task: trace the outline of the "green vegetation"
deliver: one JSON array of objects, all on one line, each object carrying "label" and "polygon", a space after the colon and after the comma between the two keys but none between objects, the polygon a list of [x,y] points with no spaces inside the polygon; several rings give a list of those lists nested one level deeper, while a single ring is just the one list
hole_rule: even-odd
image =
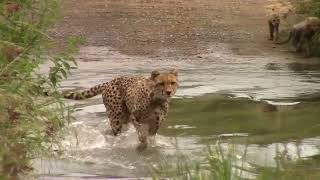
[{"label": "green vegetation", "polygon": [[[169,158],[172,160],[165,159],[158,165],[152,169],[153,178],[156,179],[169,177],[173,179],[198,179],[227,180],[233,180],[237,179],[242,175],[242,171],[236,170],[233,168],[236,166],[238,159],[235,155],[234,148],[226,152],[222,148],[222,147],[219,143],[215,146],[208,146],[207,150],[207,157],[201,161],[192,161],[187,157],[181,154],[176,155],[174,158]],[[172,162],[173,159],[176,162]]]},{"label": "green vegetation", "polygon": [[307,14],[311,16],[315,16],[320,17],[320,0],[295,0],[294,3],[294,4],[296,8],[297,13],[302,14]]},{"label": "green vegetation", "polygon": [[[57,133],[64,125],[66,121],[70,119],[70,113],[62,101],[57,90],[60,81],[67,76],[69,71],[75,63],[72,54],[76,53],[78,40],[73,38],[70,42],[70,48],[64,52],[57,54],[50,53],[50,49],[54,48],[54,42],[47,33],[47,30],[58,17],[60,2],[59,0],[43,0],[39,1],[29,0],[0,0],[0,179],[19,179],[19,174],[28,172],[32,169],[30,165],[31,160],[50,152],[57,138]],[[47,76],[37,73],[40,64],[46,61],[51,61],[53,66]],[[50,91],[52,98],[44,97],[44,93]]]},{"label": "green vegetation", "polygon": [[247,152],[246,148],[242,154],[237,154],[234,144],[230,143],[229,147],[223,147],[218,139],[215,145],[208,146],[205,158],[201,160],[192,160],[180,153],[172,157],[165,158],[157,165],[152,168],[151,172],[153,175],[153,179],[158,179],[170,177],[170,178],[180,180],[178,179],[211,180],[238,180],[245,179],[268,180],[317,180],[320,178],[320,174],[318,170],[320,164],[320,160],[318,156],[316,156],[305,158],[299,158],[296,160],[291,160],[287,158],[287,154],[284,152],[279,152],[275,158],[276,163],[276,167],[263,167],[250,163],[246,160]]}]

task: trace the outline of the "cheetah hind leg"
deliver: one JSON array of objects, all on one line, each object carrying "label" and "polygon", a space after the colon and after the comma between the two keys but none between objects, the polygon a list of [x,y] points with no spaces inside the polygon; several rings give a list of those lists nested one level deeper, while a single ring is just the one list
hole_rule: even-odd
[{"label": "cheetah hind leg", "polygon": [[126,114],[128,113],[123,113],[122,117],[121,118],[121,122],[120,120],[121,124],[121,132],[125,132],[129,130],[130,124],[129,126],[130,119],[130,115]]},{"label": "cheetah hind leg", "polygon": [[120,134],[122,129],[122,123],[121,119],[119,119],[113,118],[115,119],[110,119],[110,125],[114,136],[116,136]]},{"label": "cheetah hind leg", "polygon": [[129,117],[125,111],[126,110],[121,109],[119,110],[116,108],[112,108],[114,109],[107,109],[107,115],[109,118],[110,125],[112,132],[113,135],[116,136],[118,135],[126,129],[123,128],[125,128],[129,121]]}]

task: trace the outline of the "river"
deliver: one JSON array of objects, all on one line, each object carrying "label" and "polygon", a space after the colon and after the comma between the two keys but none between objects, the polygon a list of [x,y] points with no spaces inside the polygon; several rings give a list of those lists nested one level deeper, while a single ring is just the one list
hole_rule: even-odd
[{"label": "river", "polygon": [[[320,88],[320,63],[312,59],[302,59],[292,54],[270,55],[262,52],[255,55],[237,55],[228,44],[217,43],[209,45],[207,53],[193,56],[183,56],[175,57],[165,56],[171,50],[165,49],[159,50],[164,56],[135,56],[122,54],[112,48],[91,46],[82,47],[77,59],[79,68],[72,71],[71,76],[62,83],[62,90],[81,90],[109,80],[119,75],[142,74],[148,76],[153,69],[164,70],[175,68],[179,69],[180,86],[172,102],[169,117],[164,123],[156,137],[156,142],[143,153],[138,153],[135,149],[138,143],[135,131],[132,127],[117,137],[111,135],[104,107],[100,95],[90,99],[79,101],[67,100],[66,102],[75,107],[75,120],[70,123],[60,148],[64,150],[63,154],[58,158],[35,160],[34,165],[43,179],[104,179],[112,177],[150,177],[150,166],[156,166],[163,157],[174,157],[178,152],[194,160],[200,160],[204,158],[207,144],[215,144],[218,139],[222,147],[227,149],[230,145],[234,146],[238,155],[245,158],[245,162],[259,167],[276,168],[279,164],[276,157],[280,154],[285,155],[286,161],[295,164],[297,159],[310,156],[313,162],[318,162],[315,157],[320,154],[319,111],[320,100],[319,96]],[[302,174],[310,174],[317,171],[312,163],[305,163],[302,169]],[[43,73],[49,68],[47,64],[42,69]],[[254,178],[257,174],[252,174],[248,177]]]}]

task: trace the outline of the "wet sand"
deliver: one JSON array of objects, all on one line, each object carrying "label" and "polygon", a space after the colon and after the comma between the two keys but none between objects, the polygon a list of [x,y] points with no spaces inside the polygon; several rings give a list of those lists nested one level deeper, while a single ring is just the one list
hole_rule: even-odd
[{"label": "wet sand", "polygon": [[[272,54],[287,50],[284,48],[273,45],[268,39],[268,35],[267,16],[273,6],[284,12],[288,9],[286,1],[276,0],[199,0],[195,1],[187,0],[162,0],[158,1],[152,0],[65,0],[63,4],[62,14],[63,18],[52,30],[52,34],[61,42],[65,42],[65,38],[69,36],[83,36],[87,38],[87,46],[106,46],[111,47],[115,50],[128,55],[137,55],[170,57],[178,57],[182,55],[194,55],[208,53],[208,47],[213,43],[226,43],[232,46],[232,50],[237,54],[250,55],[254,55],[263,53]],[[287,25],[284,22],[282,28]]]}]

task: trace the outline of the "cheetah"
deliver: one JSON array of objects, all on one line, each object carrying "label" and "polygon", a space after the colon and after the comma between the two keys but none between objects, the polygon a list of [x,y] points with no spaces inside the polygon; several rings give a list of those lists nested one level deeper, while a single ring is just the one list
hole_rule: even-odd
[{"label": "cheetah", "polygon": [[155,136],[159,128],[162,121],[166,119],[169,108],[169,104],[172,96],[174,96],[179,85],[178,82],[178,74],[177,70],[172,70],[168,72],[162,73],[153,70],[150,77],[146,78],[142,76],[119,76],[108,82],[102,83],[82,92],[73,92],[64,94],[64,98],[77,100],[90,98],[99,94],[102,94],[103,104],[105,105],[107,117],[109,118],[111,128],[114,135],[116,136],[120,134],[123,126],[129,123],[133,124],[137,132],[140,143],[139,147],[143,148],[147,147],[149,136]]},{"label": "cheetah", "polygon": [[280,24],[280,16],[274,12],[274,9],[272,9],[273,13],[269,16],[268,21],[269,29],[269,33],[270,35],[269,40],[274,41],[278,41],[279,28]]},{"label": "cheetah", "polygon": [[311,56],[311,42],[313,37],[316,33],[320,32],[320,19],[317,17],[307,17],[305,20],[298,23],[294,25],[293,26],[289,34],[289,36],[285,41],[277,43],[278,44],[283,44],[287,43],[291,40],[292,40],[292,44],[295,49],[296,52],[300,52],[304,51],[306,57]]}]

